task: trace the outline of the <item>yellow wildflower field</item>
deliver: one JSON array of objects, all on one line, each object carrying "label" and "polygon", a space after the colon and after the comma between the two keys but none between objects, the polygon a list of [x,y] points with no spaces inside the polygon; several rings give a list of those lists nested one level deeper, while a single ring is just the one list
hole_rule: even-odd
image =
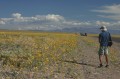
[{"label": "yellow wildflower field", "polygon": [[[73,33],[54,33],[38,32],[20,31],[1,31],[0,34],[0,58],[2,65],[2,71],[3,73],[7,71],[8,72],[14,72],[14,75],[18,73],[23,73],[19,71],[28,71],[33,72],[38,71],[43,69],[48,65],[50,65],[56,63],[60,60],[64,58],[66,54],[67,54],[73,51],[77,48],[78,35]],[[4,78],[7,79],[8,76],[3,75]],[[15,77],[16,76],[12,77],[15,78]],[[17,75],[16,78],[18,78]],[[19,72],[16,72],[17,71]]]}]

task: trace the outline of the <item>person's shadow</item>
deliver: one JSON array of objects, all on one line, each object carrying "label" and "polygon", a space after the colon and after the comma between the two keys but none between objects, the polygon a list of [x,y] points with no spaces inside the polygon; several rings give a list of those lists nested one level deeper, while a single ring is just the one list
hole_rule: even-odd
[{"label": "person's shadow", "polygon": [[96,67],[96,65],[94,65],[87,63],[80,61],[82,62],[78,62],[74,60],[70,61],[66,60],[61,60],[64,62],[70,63],[83,65],[93,67],[97,68]]}]

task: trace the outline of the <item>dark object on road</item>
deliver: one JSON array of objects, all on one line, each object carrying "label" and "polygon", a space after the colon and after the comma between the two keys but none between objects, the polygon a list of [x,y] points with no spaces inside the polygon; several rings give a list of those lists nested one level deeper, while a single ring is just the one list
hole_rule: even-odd
[{"label": "dark object on road", "polygon": [[87,36],[87,33],[80,33],[81,36]]}]

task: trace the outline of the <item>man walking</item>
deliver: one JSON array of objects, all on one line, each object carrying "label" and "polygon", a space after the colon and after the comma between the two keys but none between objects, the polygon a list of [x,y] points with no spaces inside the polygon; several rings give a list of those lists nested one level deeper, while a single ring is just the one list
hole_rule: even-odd
[{"label": "man walking", "polygon": [[102,61],[102,57],[104,54],[106,62],[106,66],[104,67],[108,67],[109,66],[108,61],[108,42],[111,41],[112,41],[111,38],[111,36],[109,32],[107,32],[107,30],[106,26],[101,26],[100,31],[101,29],[101,33],[99,35],[99,41],[100,45],[99,52],[98,51],[100,64],[98,67],[102,67],[103,66]]}]

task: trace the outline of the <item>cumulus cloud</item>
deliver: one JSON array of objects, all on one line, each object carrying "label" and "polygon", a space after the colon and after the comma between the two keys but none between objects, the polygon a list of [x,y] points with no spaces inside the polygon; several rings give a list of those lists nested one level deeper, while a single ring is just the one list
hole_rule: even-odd
[{"label": "cumulus cloud", "polygon": [[46,16],[47,21],[48,20],[55,21],[63,21],[64,19],[65,18],[59,15],[49,14]]},{"label": "cumulus cloud", "polygon": [[[96,20],[95,25],[99,27],[104,26],[105,26],[110,29],[113,30],[120,30],[120,21],[111,22],[101,21],[97,21]],[[94,24],[94,23],[93,22],[93,24]]]},{"label": "cumulus cloud", "polygon": [[116,22],[112,22],[110,26],[111,26],[111,28],[118,30],[120,30],[120,21]]},{"label": "cumulus cloud", "polygon": [[2,20],[0,20],[0,24],[4,24],[6,23]]},{"label": "cumulus cloud", "polygon": [[120,14],[120,4],[116,5],[106,6],[102,6],[102,9],[100,10],[92,10],[94,11],[103,13],[116,14]]},{"label": "cumulus cloud", "polygon": [[14,30],[14,27],[20,29],[34,29],[47,30],[51,30],[60,29],[74,27],[89,26],[92,24],[89,22],[84,22],[76,21],[66,20],[65,17],[64,17],[60,15],[53,14],[43,15],[37,15],[29,17],[23,17],[22,14],[18,13],[13,13],[11,18],[1,18],[0,23],[1,24],[3,24],[7,26],[7,28],[13,28]]},{"label": "cumulus cloud", "polygon": [[18,13],[13,13],[11,18],[1,18],[0,21],[0,30],[1,28],[4,29],[11,29],[26,30],[59,30],[57,29],[61,30],[65,28],[80,27],[86,27],[86,28],[88,27],[92,28],[97,27],[97,29],[99,24],[99,26],[103,25],[108,26],[111,28],[119,28],[120,24],[120,21],[116,22],[112,22],[98,21],[100,20],[92,22],[90,21],[82,22],[84,21],[72,20],[66,19],[66,18],[60,15],[53,14],[43,15],[37,15],[29,17],[22,16],[22,14]]},{"label": "cumulus cloud", "polygon": [[110,26],[112,24],[110,22],[100,21],[96,21],[96,25],[103,26]]},{"label": "cumulus cloud", "polygon": [[90,26],[92,24],[89,22],[83,22],[71,21],[64,21],[63,23],[67,25],[80,26]]},{"label": "cumulus cloud", "polygon": [[19,13],[14,13],[11,15],[15,18],[19,18],[17,19],[21,18],[21,14]]},{"label": "cumulus cloud", "polygon": [[101,6],[103,7],[99,10],[91,10],[95,12],[104,13],[108,15],[98,15],[105,18],[109,18],[115,20],[120,20],[120,4],[116,5],[112,5],[108,6]]},{"label": "cumulus cloud", "polygon": [[[52,14],[44,15],[37,15],[30,17],[23,17],[22,14],[18,13],[13,13],[12,16],[14,17],[10,20],[12,20],[16,22],[29,22],[42,21],[56,21],[54,22],[64,21],[64,17],[59,15]],[[5,20],[11,19],[9,18]]]}]

